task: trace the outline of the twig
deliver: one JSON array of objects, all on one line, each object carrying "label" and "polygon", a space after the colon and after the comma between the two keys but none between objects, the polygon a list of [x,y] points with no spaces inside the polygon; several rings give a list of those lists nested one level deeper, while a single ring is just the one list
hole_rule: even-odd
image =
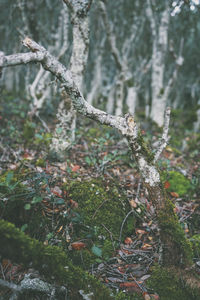
[{"label": "twig", "polygon": [[110,235],[110,236],[112,243],[114,251],[116,250],[114,244],[113,235],[111,231],[103,224],[101,224],[108,232]]},{"label": "twig", "polygon": [[104,203],[108,201],[109,200],[104,200],[97,208],[92,217],[93,220],[96,215],[98,211],[104,204]]},{"label": "twig", "polygon": [[[121,242],[122,231],[125,223],[127,219],[131,213],[135,214],[135,215],[140,217],[134,210],[133,208],[130,212],[129,210],[129,212],[124,219],[121,226],[119,238],[120,244]],[[139,197],[140,190],[141,186],[141,181],[142,181],[140,177],[138,184],[136,195],[135,199],[138,199]]]},{"label": "twig", "polygon": [[163,132],[162,136],[160,140],[160,143],[157,150],[155,154],[154,161],[154,163],[157,162],[158,159],[160,155],[166,146],[168,142],[169,139],[168,134],[169,128],[170,116],[171,108],[169,107],[168,106],[165,112],[165,116]]},{"label": "twig", "polygon": [[38,119],[39,119],[43,126],[49,134],[50,130],[48,126],[47,125],[44,120],[40,119],[42,118],[40,117],[38,112],[35,113],[37,114],[35,114]]}]

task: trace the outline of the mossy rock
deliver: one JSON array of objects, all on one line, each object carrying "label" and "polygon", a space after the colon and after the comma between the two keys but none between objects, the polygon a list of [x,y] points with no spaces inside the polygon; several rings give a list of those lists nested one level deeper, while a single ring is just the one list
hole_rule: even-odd
[{"label": "mossy rock", "polygon": [[[78,181],[73,182],[67,189],[69,193],[70,198],[78,203],[80,215],[81,215],[85,224],[89,226],[97,228],[98,234],[106,237],[110,239],[110,231],[115,239],[119,238],[120,229],[123,221],[130,208],[129,204],[122,192],[114,183],[110,183],[108,188],[105,182],[101,179],[92,179],[94,180],[82,182]],[[134,230],[135,220],[132,216],[127,221],[124,227],[124,232],[127,233],[127,228]]]},{"label": "mossy rock", "polygon": [[191,185],[190,180],[189,180],[182,174],[176,171],[171,171],[167,172],[163,172],[161,176],[163,181],[168,181],[170,185],[170,186],[167,190],[170,192],[174,192],[178,193],[179,196],[183,196],[189,193],[191,189]]},{"label": "mossy rock", "polygon": [[[175,269],[170,269],[164,268],[158,265],[152,268],[152,273],[151,277],[147,280],[147,284],[149,288],[153,289],[159,295],[160,299],[161,300],[200,300],[200,290],[191,283],[191,287],[187,282],[187,278],[188,280],[190,278],[182,277],[182,275],[174,270]],[[194,281],[199,280],[197,277]],[[190,275],[193,276],[193,274]]]}]

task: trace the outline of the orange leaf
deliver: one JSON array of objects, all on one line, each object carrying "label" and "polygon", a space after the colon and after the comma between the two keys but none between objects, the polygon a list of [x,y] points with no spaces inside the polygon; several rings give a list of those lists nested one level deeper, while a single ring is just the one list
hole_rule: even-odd
[{"label": "orange leaf", "polygon": [[164,184],[164,188],[167,189],[170,187],[170,184],[167,180]]},{"label": "orange leaf", "polygon": [[132,239],[130,237],[126,237],[125,241],[124,242],[125,244],[129,244],[133,243]]},{"label": "orange leaf", "polygon": [[172,192],[170,193],[172,197],[178,198],[179,196],[179,194],[175,192]]},{"label": "orange leaf", "polygon": [[142,234],[140,235],[146,234],[146,231],[138,229],[136,229],[136,234]]},{"label": "orange leaf", "polygon": [[132,200],[129,200],[129,203],[132,208],[136,208],[137,206],[137,204],[134,199],[130,199]]},{"label": "orange leaf", "polygon": [[80,166],[78,165],[74,165],[72,169],[72,172],[75,172],[79,170],[80,168]]},{"label": "orange leaf", "polygon": [[78,209],[78,203],[75,201],[71,199],[69,200],[71,201],[69,201],[72,208],[76,209],[77,207]]},{"label": "orange leaf", "polygon": [[58,234],[63,228],[63,225],[61,225],[59,229],[57,231]]},{"label": "orange leaf", "polygon": [[126,282],[120,283],[120,286],[121,288],[126,287],[138,287],[138,286],[135,282],[131,281],[133,282]]},{"label": "orange leaf", "polygon": [[152,248],[152,245],[145,243],[142,247],[143,251],[144,250],[148,248]]},{"label": "orange leaf", "polygon": [[75,250],[80,250],[84,248],[86,248],[86,244],[82,242],[75,242],[71,244],[71,247]]},{"label": "orange leaf", "polygon": [[151,299],[150,295],[146,292],[145,293],[144,291],[143,296],[145,300],[150,300]]},{"label": "orange leaf", "polygon": [[151,297],[156,300],[160,300],[159,296],[156,294],[151,294]]}]

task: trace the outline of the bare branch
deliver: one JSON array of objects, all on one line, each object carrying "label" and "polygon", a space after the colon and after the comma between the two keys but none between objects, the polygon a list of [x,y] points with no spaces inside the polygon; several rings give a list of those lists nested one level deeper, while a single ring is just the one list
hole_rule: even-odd
[{"label": "bare branch", "polygon": [[110,115],[103,111],[95,108],[86,101],[75,83],[72,78],[71,72],[44,48],[29,38],[28,37],[24,39],[23,44],[32,51],[37,53],[24,53],[16,54],[8,56],[0,56],[0,67],[7,67],[16,65],[25,64],[29,62],[40,62],[46,71],[47,70],[57,77],[61,82],[63,87],[71,99],[75,108],[79,113],[97,121],[103,124],[111,126],[116,128],[124,134],[127,132],[127,125],[124,118]]},{"label": "bare branch", "polygon": [[7,56],[0,56],[0,67],[4,68],[5,67],[13,66],[30,63],[31,62],[40,62],[44,59],[45,55],[45,53],[41,52],[37,52],[35,53],[20,53]]},{"label": "bare branch", "polygon": [[169,129],[170,115],[171,110],[168,106],[165,112],[165,116],[163,132],[162,137],[160,140],[160,145],[159,145],[154,157],[154,163],[157,162],[158,159],[160,155],[166,146],[168,142],[169,139],[168,134]]}]

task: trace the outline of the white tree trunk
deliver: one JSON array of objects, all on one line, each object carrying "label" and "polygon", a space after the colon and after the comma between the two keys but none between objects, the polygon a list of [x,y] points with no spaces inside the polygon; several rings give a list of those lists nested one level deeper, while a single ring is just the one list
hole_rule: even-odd
[{"label": "white tree trunk", "polygon": [[152,59],[152,74],[151,83],[152,95],[151,116],[152,120],[156,122],[158,126],[162,126],[164,122],[164,113],[166,106],[167,102],[167,98],[165,92],[164,78],[165,66],[165,60],[168,44],[168,37],[169,19],[170,13],[169,8],[169,4],[166,4],[166,6],[160,17],[160,22],[158,28],[156,22],[154,14],[152,9],[150,0],[148,0],[147,15],[149,17],[152,31],[153,42]]},{"label": "white tree trunk", "polygon": [[[84,3],[78,4],[66,1],[71,13],[71,18],[73,21],[73,44],[72,53],[70,61],[70,69],[72,76],[78,87],[81,92],[82,90],[82,86],[83,74],[86,64],[88,55],[89,37],[89,33],[88,16],[86,11],[84,15],[80,15],[80,11],[84,8]],[[57,116],[58,122],[55,129],[52,140],[51,147],[52,150],[55,151],[61,156],[63,155],[65,150],[71,146],[75,139],[76,121],[76,112],[73,108],[73,104],[71,103],[70,98],[66,95],[59,105]]]},{"label": "white tree trunk", "polygon": [[128,107],[128,112],[133,115],[134,115],[136,106],[137,104],[137,88],[134,86],[130,86],[132,87],[128,87],[127,92],[126,103]]}]

